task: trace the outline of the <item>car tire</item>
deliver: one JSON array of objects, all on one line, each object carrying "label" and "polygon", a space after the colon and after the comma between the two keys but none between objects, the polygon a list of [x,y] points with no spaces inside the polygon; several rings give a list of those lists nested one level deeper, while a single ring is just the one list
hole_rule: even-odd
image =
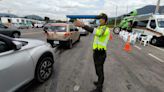
[{"label": "car tire", "polygon": [[150,43],[153,45],[157,45],[157,39],[158,41],[157,37],[154,37],[152,38]]},{"label": "car tire", "polygon": [[114,27],[113,29],[113,33],[118,35],[121,30],[121,28],[119,27]]},{"label": "car tire", "polygon": [[39,60],[36,67],[35,74],[35,78],[37,82],[42,83],[49,79],[51,76],[53,72],[53,62],[54,62],[52,57],[47,55],[43,56],[39,59]]},{"label": "car tire", "polygon": [[20,38],[20,33],[16,32],[15,31],[12,35],[13,38]]}]

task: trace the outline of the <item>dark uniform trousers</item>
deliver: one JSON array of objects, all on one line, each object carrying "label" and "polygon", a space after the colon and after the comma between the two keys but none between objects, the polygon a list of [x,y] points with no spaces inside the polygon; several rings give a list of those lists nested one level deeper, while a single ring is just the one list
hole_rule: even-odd
[{"label": "dark uniform trousers", "polygon": [[102,87],[104,82],[104,64],[106,57],[106,51],[104,50],[93,50],[93,57],[95,66],[96,74],[98,77],[98,86],[96,87]]}]

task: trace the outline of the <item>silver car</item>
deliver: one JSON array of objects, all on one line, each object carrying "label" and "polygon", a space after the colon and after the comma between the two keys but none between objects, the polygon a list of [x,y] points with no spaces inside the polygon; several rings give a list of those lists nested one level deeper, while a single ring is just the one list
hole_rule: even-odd
[{"label": "silver car", "polygon": [[53,47],[53,44],[59,44],[65,46],[69,48],[72,48],[73,47],[73,43],[81,41],[80,40],[80,34],[78,30],[73,24],[69,23],[50,23],[46,25],[45,24],[44,30],[46,34],[47,42],[51,44]]},{"label": "silver car", "polygon": [[34,79],[40,83],[42,83],[49,79],[53,71],[54,56],[54,52],[50,45],[50,44],[47,43],[42,41],[29,39],[16,39],[10,38],[6,36],[0,34],[0,92],[12,92],[17,90],[23,85],[28,83],[29,82]]}]

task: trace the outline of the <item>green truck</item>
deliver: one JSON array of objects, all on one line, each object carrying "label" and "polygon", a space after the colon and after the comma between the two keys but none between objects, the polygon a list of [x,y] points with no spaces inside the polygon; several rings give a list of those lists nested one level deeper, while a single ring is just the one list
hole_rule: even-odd
[{"label": "green truck", "polygon": [[113,32],[116,34],[120,34],[118,33],[122,30],[128,30],[126,31],[131,32],[133,27],[134,21],[134,19],[129,17],[134,16],[138,15],[137,14],[137,10],[135,10],[133,11],[124,17],[121,21],[119,25],[113,28]]}]

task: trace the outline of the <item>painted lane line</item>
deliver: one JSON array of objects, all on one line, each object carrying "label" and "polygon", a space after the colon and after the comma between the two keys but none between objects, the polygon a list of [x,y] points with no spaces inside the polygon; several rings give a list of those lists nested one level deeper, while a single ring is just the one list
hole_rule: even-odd
[{"label": "painted lane line", "polygon": [[154,55],[150,53],[148,55],[156,59],[161,62],[164,62],[163,60]]},{"label": "painted lane line", "polygon": [[28,35],[35,34],[44,33],[42,32],[32,32],[30,33],[22,33],[22,35]]},{"label": "painted lane line", "polygon": [[140,50],[143,48],[138,47],[140,46],[135,45],[134,47],[135,47]]},{"label": "painted lane line", "polygon": [[164,52],[164,49],[162,49],[158,47],[152,46],[151,44],[151,47],[153,47],[159,50]]},{"label": "painted lane line", "polygon": [[76,92],[79,91],[80,87],[79,85],[75,85],[74,87],[74,91]]}]

